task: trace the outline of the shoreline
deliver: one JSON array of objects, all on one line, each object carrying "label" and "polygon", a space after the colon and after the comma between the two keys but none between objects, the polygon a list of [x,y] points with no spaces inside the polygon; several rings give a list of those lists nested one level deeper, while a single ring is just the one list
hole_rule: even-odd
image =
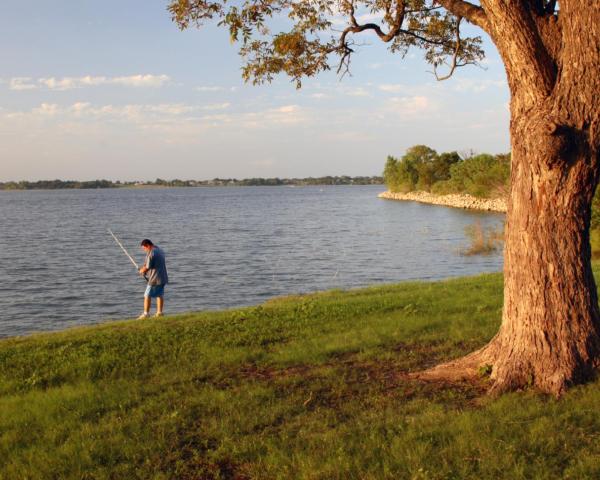
[{"label": "shoreline", "polygon": [[350,187],[359,186],[383,186],[383,183],[365,183],[329,184],[325,183],[315,184],[302,184],[255,185],[243,185],[239,184],[231,185],[219,185],[215,184],[199,185],[119,185],[108,187],[87,187],[83,188],[79,187],[49,188],[0,188],[0,192],[14,192],[37,191],[43,191],[86,190],[90,191],[101,190],[119,190],[128,189],[132,190],[143,189],[158,189],[181,188],[185,189],[204,188],[230,188],[263,187],[282,187],[293,188],[316,187],[333,187],[346,186]]},{"label": "shoreline", "polygon": [[492,199],[488,199],[478,198],[468,194],[458,194],[438,195],[422,191],[416,191],[404,193],[396,192],[392,192],[388,190],[379,194],[378,197],[386,200],[407,201],[414,201],[422,203],[466,209],[470,209],[502,213],[506,213],[507,209],[506,200],[500,198]]}]

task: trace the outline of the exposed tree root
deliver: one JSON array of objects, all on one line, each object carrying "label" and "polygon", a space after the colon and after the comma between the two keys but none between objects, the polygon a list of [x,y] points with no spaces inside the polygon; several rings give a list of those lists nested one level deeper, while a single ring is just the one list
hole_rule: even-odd
[{"label": "exposed tree root", "polygon": [[589,381],[597,376],[600,365],[600,357],[597,356],[594,362],[573,362],[566,359],[564,363],[558,365],[553,372],[546,371],[547,365],[519,360],[507,354],[506,350],[501,349],[498,335],[482,348],[466,356],[436,366],[426,370],[410,374],[410,378],[424,381],[441,382],[479,381],[486,376],[490,380],[488,394],[497,395],[510,391],[532,388],[559,398],[571,386]]},{"label": "exposed tree root", "polygon": [[444,363],[423,371],[417,372],[411,374],[411,378],[427,381],[447,381],[451,382],[466,381],[480,379],[485,373],[488,364],[490,343],[481,349],[461,358]]}]

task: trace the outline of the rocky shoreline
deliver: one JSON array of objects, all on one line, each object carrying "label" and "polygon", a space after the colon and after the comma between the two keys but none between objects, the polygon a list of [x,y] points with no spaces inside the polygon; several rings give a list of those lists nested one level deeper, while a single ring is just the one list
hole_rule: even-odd
[{"label": "rocky shoreline", "polygon": [[475,197],[468,194],[458,194],[438,195],[422,191],[418,191],[403,193],[398,193],[386,191],[379,194],[378,197],[391,200],[414,201],[431,204],[447,206],[466,209],[473,209],[505,213],[507,211],[506,200],[501,198],[491,199],[484,199]]}]

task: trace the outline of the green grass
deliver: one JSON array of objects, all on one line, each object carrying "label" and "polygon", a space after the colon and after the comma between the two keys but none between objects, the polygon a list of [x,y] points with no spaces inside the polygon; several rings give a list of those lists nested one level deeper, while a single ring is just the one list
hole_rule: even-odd
[{"label": "green grass", "polygon": [[[590,240],[592,255],[592,259],[596,260],[600,260],[600,227],[595,228],[590,230]],[[598,216],[600,217],[600,212]]]},{"label": "green grass", "polygon": [[373,479],[598,478],[600,474],[600,381],[573,389],[560,400],[530,392],[513,393],[494,400],[484,395],[484,386],[430,384],[408,379],[405,374],[466,353],[485,343],[496,332],[501,316],[502,276],[485,275],[433,283],[407,283],[345,292],[337,291],[277,299],[252,308],[174,316],[155,320],[127,321],[0,341],[0,479],[168,479]]}]

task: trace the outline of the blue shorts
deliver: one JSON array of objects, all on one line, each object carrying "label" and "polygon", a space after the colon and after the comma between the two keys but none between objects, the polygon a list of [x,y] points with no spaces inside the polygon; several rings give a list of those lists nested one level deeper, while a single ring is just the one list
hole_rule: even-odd
[{"label": "blue shorts", "polygon": [[164,289],[165,285],[161,285],[151,286],[149,284],[146,288],[144,295],[146,297],[157,298],[162,298],[164,294]]}]

